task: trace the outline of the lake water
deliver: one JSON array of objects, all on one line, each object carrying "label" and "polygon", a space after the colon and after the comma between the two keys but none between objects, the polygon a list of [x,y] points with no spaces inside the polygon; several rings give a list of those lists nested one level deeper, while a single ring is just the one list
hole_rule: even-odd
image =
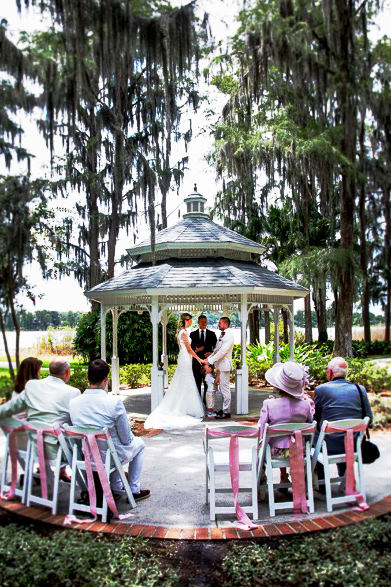
[{"label": "lake water", "polygon": [[[20,336],[20,350],[30,350],[34,351],[34,347],[36,347],[39,343],[43,337],[47,337],[48,331],[21,331]],[[7,331],[7,340],[9,349],[11,354],[14,354],[15,350],[15,332],[11,332]],[[4,343],[2,335],[0,335],[0,357],[5,357],[5,350]],[[68,333],[71,331],[68,329],[65,331],[60,330],[56,331],[50,331],[52,337],[56,338],[61,336],[63,331]]]}]

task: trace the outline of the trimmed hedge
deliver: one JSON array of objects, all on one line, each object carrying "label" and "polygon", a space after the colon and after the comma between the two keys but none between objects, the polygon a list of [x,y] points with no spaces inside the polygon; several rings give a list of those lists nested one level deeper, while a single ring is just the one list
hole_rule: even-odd
[{"label": "trimmed hedge", "polygon": [[391,583],[391,518],[384,520],[373,520],[350,526],[331,532],[281,542],[277,547],[253,543],[247,547],[236,543],[223,561],[224,587],[289,587],[389,587]]},{"label": "trimmed hedge", "polygon": [[167,567],[158,552],[145,541],[135,538],[123,537],[119,540],[109,540],[101,535],[72,532],[58,532],[49,537],[41,536],[31,528],[24,528],[13,524],[0,529],[0,574],[2,587],[112,587],[120,585],[136,587],[169,587],[179,585],[178,576],[171,568]]}]

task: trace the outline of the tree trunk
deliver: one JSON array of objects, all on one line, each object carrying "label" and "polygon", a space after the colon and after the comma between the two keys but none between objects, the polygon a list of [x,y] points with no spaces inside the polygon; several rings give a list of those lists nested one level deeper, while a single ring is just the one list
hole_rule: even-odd
[{"label": "tree trunk", "polygon": [[[99,238],[99,219],[98,196],[96,185],[97,161],[97,134],[95,122],[95,116],[94,109],[90,108],[90,138],[87,156],[87,164],[90,177],[90,181],[87,190],[87,202],[89,213],[89,246],[90,256],[89,279],[88,288],[92,288],[100,283],[100,271],[99,248],[98,242]],[[92,311],[98,310],[100,304],[92,300],[91,305]]]},{"label": "tree trunk", "polygon": [[265,345],[268,345],[270,342],[270,314],[269,310],[264,310],[265,333]]},{"label": "tree trunk", "polygon": [[319,283],[317,289],[313,288],[313,300],[316,314],[317,318],[318,336],[318,342],[325,342],[328,340],[327,325],[326,300],[326,279],[325,275],[321,283]]},{"label": "tree trunk", "polygon": [[113,188],[111,196],[111,214],[109,226],[108,253],[108,266],[107,279],[114,277],[115,263],[115,255],[117,238],[119,230],[119,224],[118,215],[121,207],[123,188],[123,170],[124,148],[123,137],[122,132],[117,131],[115,137],[114,167],[113,182]]},{"label": "tree trunk", "polygon": [[249,313],[249,320],[250,340],[250,344],[254,344],[255,345],[259,343],[259,310],[255,308]]},{"label": "tree trunk", "polygon": [[14,304],[14,300],[11,295],[9,298],[9,306],[11,310],[12,319],[15,327],[15,358],[16,368],[18,371],[20,364],[20,326]]},{"label": "tree trunk", "polygon": [[362,306],[362,315],[364,330],[364,338],[365,342],[371,342],[370,318],[369,314],[370,298],[370,293],[368,273],[368,268],[366,230],[367,223],[366,218],[366,196],[365,161],[365,122],[366,108],[364,107],[361,112],[361,117],[359,137],[360,151],[360,183],[359,206],[360,238],[360,265],[363,278],[361,302]]},{"label": "tree trunk", "polygon": [[311,305],[311,299],[310,294],[307,294],[307,295],[304,300],[305,325],[305,343],[310,344],[314,343],[313,342],[312,333],[312,328]]},{"label": "tree trunk", "polygon": [[391,193],[391,189],[383,189],[383,206],[385,222],[385,236],[384,240],[385,256],[385,266],[386,270],[385,274],[386,282],[386,296],[385,319],[385,340],[390,342],[391,338],[390,332],[391,318],[391,201],[390,197]]},{"label": "tree trunk", "polygon": [[282,312],[283,322],[283,340],[284,344],[288,344],[289,342],[289,334],[288,317],[288,313],[286,309],[282,309],[281,312]]},{"label": "tree trunk", "polygon": [[354,76],[353,65],[354,57],[352,44],[355,6],[350,0],[336,0],[335,5],[338,16],[339,32],[339,45],[340,81],[338,93],[338,99],[341,110],[342,132],[341,153],[349,163],[341,165],[340,218],[340,229],[342,254],[338,269],[338,300],[335,331],[335,339],[333,352],[334,356],[352,357],[352,333],[354,270],[353,263],[354,229],[355,166],[357,129],[356,131],[357,120],[356,87]]},{"label": "tree trunk", "polygon": [[2,312],[0,308],[0,322],[2,333],[4,345],[5,350],[9,366],[9,370],[12,382],[14,383],[15,381],[15,372],[13,367],[12,360],[9,350],[8,343],[6,335],[4,319],[3,313]]}]

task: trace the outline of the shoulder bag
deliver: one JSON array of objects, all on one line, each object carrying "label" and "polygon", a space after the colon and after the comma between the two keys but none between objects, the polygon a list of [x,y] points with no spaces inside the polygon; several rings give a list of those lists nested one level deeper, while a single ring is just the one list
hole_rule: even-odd
[{"label": "shoulder bag", "polygon": [[[366,433],[363,438],[361,446],[362,460],[364,464],[370,464],[377,460],[380,456],[380,452],[376,444],[370,441],[370,437],[369,432],[367,427]],[[365,418],[366,415],[364,406],[362,390],[358,384],[355,384],[357,388],[360,395],[361,406],[362,414],[362,418]]]}]

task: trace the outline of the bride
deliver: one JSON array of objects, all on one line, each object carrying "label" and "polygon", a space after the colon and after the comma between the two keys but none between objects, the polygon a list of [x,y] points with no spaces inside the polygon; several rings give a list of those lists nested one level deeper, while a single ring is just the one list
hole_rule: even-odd
[{"label": "bride", "polygon": [[194,357],[201,365],[202,361],[191,348],[186,329],[190,327],[192,323],[192,316],[187,313],[183,313],[180,318],[177,334],[177,339],[180,350],[178,360],[178,364],[169,388],[160,404],[148,417],[144,424],[145,430],[150,428],[167,430],[189,428],[199,424],[204,415],[204,408],[201,399],[194,377],[192,369],[192,357]]}]

